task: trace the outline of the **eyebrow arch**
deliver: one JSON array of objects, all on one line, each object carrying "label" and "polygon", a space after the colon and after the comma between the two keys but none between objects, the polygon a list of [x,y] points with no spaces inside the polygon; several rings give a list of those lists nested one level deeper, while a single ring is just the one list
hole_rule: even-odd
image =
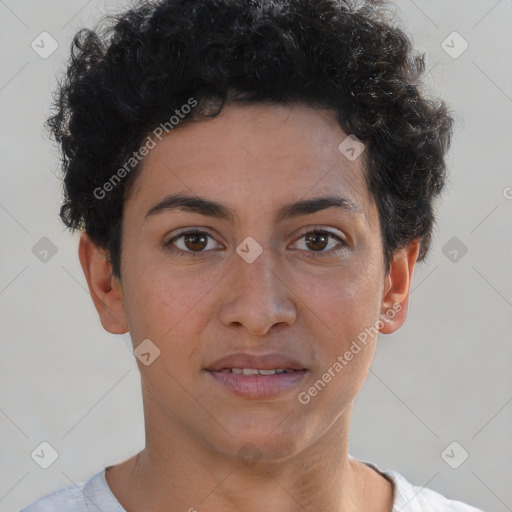
[{"label": "eyebrow arch", "polygon": [[[145,216],[145,220],[149,217],[176,209],[223,220],[233,221],[235,217],[235,211],[224,204],[201,197],[181,194],[172,194],[165,197],[148,211]],[[314,214],[319,211],[332,207],[340,208],[354,215],[358,216],[362,215],[360,208],[350,199],[335,195],[326,195],[328,196],[316,197],[302,200],[284,205],[278,212],[276,218],[276,222],[304,215]]]}]

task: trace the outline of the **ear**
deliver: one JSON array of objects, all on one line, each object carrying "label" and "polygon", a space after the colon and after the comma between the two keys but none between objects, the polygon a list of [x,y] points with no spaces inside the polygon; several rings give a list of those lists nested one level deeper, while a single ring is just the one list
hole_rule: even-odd
[{"label": "ear", "polygon": [[409,292],[413,274],[414,267],[418,258],[419,248],[419,239],[415,239],[411,244],[395,253],[390,269],[385,279],[381,308],[381,312],[379,325],[383,325],[378,330],[384,334],[390,334],[396,331],[404,324],[407,314],[409,299]]},{"label": "ear", "polygon": [[80,262],[89,288],[90,294],[100,318],[101,323],[105,330],[113,334],[123,334],[128,332],[128,328],[121,286],[120,283],[112,273],[111,263],[100,248],[84,233],[80,238],[78,250]]}]

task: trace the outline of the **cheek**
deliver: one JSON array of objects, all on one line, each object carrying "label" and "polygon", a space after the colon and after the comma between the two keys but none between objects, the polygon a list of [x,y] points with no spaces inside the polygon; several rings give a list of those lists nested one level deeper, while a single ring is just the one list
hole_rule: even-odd
[{"label": "cheek", "polygon": [[374,274],[370,271],[366,272],[345,269],[337,275],[337,280],[332,278],[319,280],[318,276],[308,284],[305,314],[309,318],[308,325],[313,337],[318,341],[318,358],[315,372],[301,396],[303,401],[309,401],[309,407],[323,411],[320,415],[328,422],[334,422],[355,398],[364,384],[375,351],[377,331],[375,327],[379,317],[380,302]]},{"label": "cheek", "polygon": [[359,334],[375,324],[380,311],[380,294],[378,269],[371,265],[365,266],[360,265],[340,268],[335,272],[322,275],[316,275],[302,281],[301,288],[303,314],[315,322],[318,327],[316,334],[319,338],[325,340],[323,344],[325,348],[330,354],[342,350],[352,342]]},{"label": "cheek", "polygon": [[126,279],[126,307],[129,326],[134,345],[147,338],[151,339],[160,349],[163,360],[183,366],[183,358],[189,359],[198,349],[197,344],[202,338],[198,335],[207,323],[207,313],[204,309],[206,302],[205,298],[215,285],[219,278],[201,271],[201,277],[197,278],[197,271],[192,268],[178,271],[167,265],[146,263],[134,269]]}]

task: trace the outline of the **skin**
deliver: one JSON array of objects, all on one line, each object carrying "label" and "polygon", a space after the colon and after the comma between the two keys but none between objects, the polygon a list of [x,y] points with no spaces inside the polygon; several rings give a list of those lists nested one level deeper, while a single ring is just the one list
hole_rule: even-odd
[{"label": "skin", "polygon": [[[398,330],[406,319],[410,283],[418,254],[418,240],[397,252],[389,272],[385,272],[377,207],[368,190],[363,176],[364,154],[351,163],[337,148],[346,137],[331,111],[315,109],[304,105],[227,105],[217,117],[189,124],[166,136],[145,158],[143,167],[124,206],[121,283],[114,277],[106,254],[82,234],[79,245],[79,258],[104,329],[115,334],[130,332],[134,348],[147,337],[160,349],[160,356],[147,366],[137,360],[141,375],[147,443],[141,453],[107,470],[106,479],[113,493],[127,511],[283,511],[392,511],[393,484],[364,463],[348,458],[348,435],[353,402],[366,378],[376,346],[377,335],[307,404],[300,404],[297,394],[308,389],[350,346],[354,339],[398,303],[403,308],[379,329],[384,335]],[[203,369],[217,358],[236,352],[279,351],[301,361],[309,372],[299,387],[271,399],[252,400],[234,395],[217,384]],[[234,220],[218,219],[183,210],[170,210],[145,218],[146,212],[168,194],[181,193],[201,196],[224,204],[235,210]],[[275,223],[276,212],[284,204],[333,192],[350,199],[361,209],[359,215],[334,207]],[[182,236],[173,246],[186,252],[179,256],[163,245],[186,228],[204,229],[211,237],[201,244]],[[338,255],[329,250],[340,248],[338,239],[329,238],[322,246],[302,236],[313,229],[329,229],[349,244]],[[250,235],[264,250],[250,265],[236,253],[237,246]],[[245,444],[253,443],[262,458],[250,465],[236,456]],[[203,257],[190,257],[193,251],[203,251]]]}]

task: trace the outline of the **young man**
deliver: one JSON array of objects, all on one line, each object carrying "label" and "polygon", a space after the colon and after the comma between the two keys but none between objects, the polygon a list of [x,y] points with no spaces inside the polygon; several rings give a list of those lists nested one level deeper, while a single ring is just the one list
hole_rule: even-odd
[{"label": "young man", "polygon": [[433,203],[443,188],[452,121],[443,102],[425,98],[421,88],[422,57],[413,55],[408,38],[387,19],[378,1],[359,4],[346,0],[166,0],[146,3],[117,17],[108,31],[80,31],[73,42],[72,59],[49,124],[62,148],[65,196],[60,216],[69,228],[82,230],[78,255],[103,326],[109,333],[130,333],[141,374],[146,432],[146,447],[130,459],[100,471],[83,483],[53,492],[25,508],[24,512],[49,511],[281,511],[385,512],[442,511],[474,512],[478,509],[411,484],[402,475],[354,459],[347,454],[351,407],[365,380],[376,346],[378,333],[393,333],[405,322],[413,267],[427,255],[434,220]]}]

